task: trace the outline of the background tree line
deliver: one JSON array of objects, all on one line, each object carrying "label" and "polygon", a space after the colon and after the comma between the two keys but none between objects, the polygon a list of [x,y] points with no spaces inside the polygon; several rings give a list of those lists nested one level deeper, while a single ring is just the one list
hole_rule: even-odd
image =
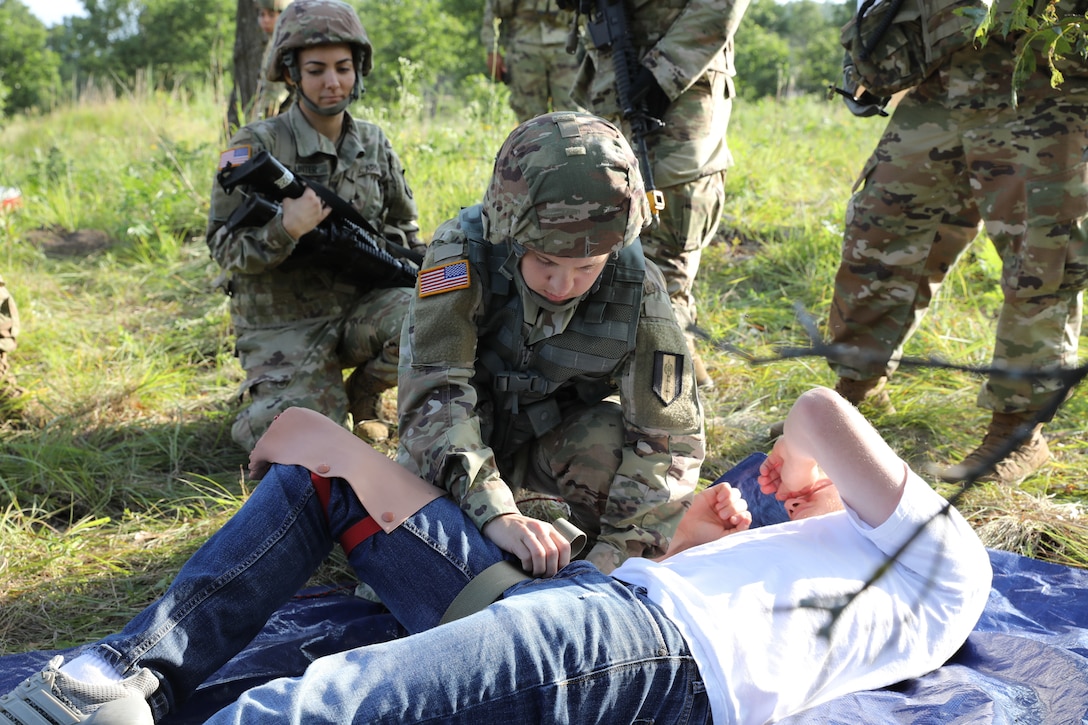
[{"label": "background tree line", "polygon": [[[67,99],[76,98],[88,88],[110,88],[117,93],[132,88],[141,74],[172,90],[211,82],[230,89],[236,26],[246,0],[81,0],[87,14],[46,29],[21,0],[0,0],[0,116],[48,108]],[[367,80],[368,93],[384,103],[408,92],[427,98],[461,95],[484,82],[483,50],[478,39],[483,0],[349,0],[358,10],[375,48],[375,73]],[[738,92],[745,98],[823,91],[840,73],[841,51],[837,31],[850,15],[854,0],[839,3],[798,0],[782,4],[772,0],[753,0],[737,36]]]}]

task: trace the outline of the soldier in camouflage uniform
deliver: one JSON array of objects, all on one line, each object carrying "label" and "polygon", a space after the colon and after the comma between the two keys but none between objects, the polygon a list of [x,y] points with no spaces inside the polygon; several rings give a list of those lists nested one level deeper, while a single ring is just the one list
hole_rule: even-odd
[{"label": "soldier in camouflage uniform", "polygon": [[[345,422],[350,411],[358,434],[373,441],[389,435],[380,413],[380,393],[396,384],[400,330],[411,293],[410,288],[379,288],[310,257],[288,261],[304,236],[330,213],[311,188],[299,199],[284,199],[281,212],[264,226],[230,229],[223,225],[242,202],[241,193],[227,194],[216,184],[213,188],[207,239],[213,257],[230,277],[231,313],[240,361],[247,374],[241,395],[249,394],[252,403],[240,413],[232,429],[234,440],[249,451],[277,413],[290,405],[309,408]],[[362,79],[372,68],[372,48],[353,8],[337,0],[296,0],[281,16],[274,41],[275,62],[269,78],[292,84],[299,100],[287,113],[243,127],[222,157],[238,163],[265,148],[298,176],[331,188],[395,243],[418,245],[417,210],[400,161],[380,127],[351,118],[346,109],[362,93]],[[355,367],[345,389],[342,370]]]},{"label": "soldier in camouflage uniform", "polygon": [[[733,162],[725,140],[734,89],[733,36],[749,3],[745,0],[667,0],[637,3],[624,0],[629,26],[641,67],[631,80],[634,99],[645,99],[650,115],[664,122],[664,128],[649,136],[649,155],[656,186],[663,192],[665,204],[658,225],[643,234],[645,253],[663,271],[678,321],[686,331],[698,320],[693,288],[703,249],[710,243],[718,227],[724,207],[725,171]],[[620,124],[621,118],[611,51],[600,49],[584,34],[586,53],[572,97],[594,113]],[[696,356],[697,375],[701,386],[710,387],[713,383]],[[560,7],[573,6],[577,0],[559,0]],[[626,134],[634,143],[629,125],[623,125]]]},{"label": "soldier in camouflage uniform", "polygon": [[16,349],[19,330],[19,319],[15,302],[1,276],[0,279],[0,419],[4,418],[14,400],[22,394],[22,390],[16,385],[15,377],[11,369],[10,354]]},{"label": "soldier in camouflage uniform", "polygon": [[401,342],[399,461],[424,479],[451,492],[468,516],[503,549],[521,555],[525,540],[547,539],[521,513],[516,501],[559,500],[590,539],[587,558],[607,573],[629,557],[662,555],[692,495],[705,452],[702,413],[684,335],[674,318],[660,271],[644,258],[637,237],[650,216],[633,153],[616,126],[588,114],[561,112],[538,117],[515,128],[500,150],[482,205],[467,208],[437,229],[423,263]]},{"label": "soldier in camouflage uniform", "polygon": [[[951,267],[984,227],[1003,260],[1002,286],[1005,302],[997,323],[993,365],[1035,369],[1076,366],[1081,317],[1081,294],[1088,280],[1088,161],[1088,72],[1079,59],[1066,63],[1062,88],[1052,89],[1046,72],[1035,73],[1017,91],[1014,105],[1012,83],[1015,37],[994,37],[983,47],[961,49],[900,101],[878,146],[864,168],[848,207],[841,265],[837,273],[829,323],[833,343],[856,348],[860,355],[843,355],[830,362],[840,379],[836,389],[852,402],[887,409],[891,403],[884,383],[896,368],[906,340],[912,334]],[[944,470],[943,479],[960,482],[996,454],[1022,423],[1030,427],[1031,436],[982,479],[1016,484],[1048,461],[1049,451],[1037,415],[1055,393],[1057,382],[992,376],[982,385],[977,405],[993,412],[983,443],[958,464]]]},{"label": "soldier in camouflage uniform", "polygon": [[286,109],[286,104],[290,103],[290,95],[286,84],[282,81],[273,81],[268,78],[273,60],[273,45],[271,41],[276,21],[285,8],[290,4],[292,0],[255,0],[259,13],[258,21],[266,39],[265,49],[262,58],[256,91],[246,116],[247,121],[259,120],[276,115]]},{"label": "soldier in camouflage uniform", "polygon": [[[556,110],[581,110],[569,97],[579,65],[576,55],[567,52],[566,47],[573,14],[559,9],[553,0],[485,0],[483,22],[480,37],[487,54],[487,67],[492,78],[503,80],[509,86],[511,107],[520,122]],[[496,34],[496,20],[501,24]]]}]

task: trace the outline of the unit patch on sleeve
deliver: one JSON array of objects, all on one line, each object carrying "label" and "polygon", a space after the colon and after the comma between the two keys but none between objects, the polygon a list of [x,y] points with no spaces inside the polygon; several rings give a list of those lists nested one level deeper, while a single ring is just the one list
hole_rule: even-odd
[{"label": "unit patch on sleeve", "polygon": [[665,406],[669,405],[681,395],[683,388],[684,357],[682,354],[668,353],[659,350],[654,352],[654,366],[652,387],[653,391]]},{"label": "unit patch on sleeve", "polygon": [[230,148],[221,153],[218,166],[218,170],[223,170],[227,165],[235,166],[240,165],[250,159],[250,146],[246,145],[244,146],[238,146]]},{"label": "unit patch on sleeve", "polygon": [[420,298],[442,293],[468,288],[470,284],[469,264],[467,260],[461,260],[419,271],[418,277],[418,286]]}]

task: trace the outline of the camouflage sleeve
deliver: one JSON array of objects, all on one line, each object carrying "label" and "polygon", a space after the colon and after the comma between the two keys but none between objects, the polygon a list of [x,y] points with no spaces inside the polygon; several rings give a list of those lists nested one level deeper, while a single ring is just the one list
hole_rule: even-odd
[{"label": "camouflage sleeve", "polygon": [[685,337],[673,315],[663,277],[654,265],[647,261],[647,278],[635,352],[625,364],[620,380],[620,397],[625,425],[626,444],[601,517],[602,532],[587,558],[608,573],[630,556],[652,557],[664,554],[679,521],[692,499],[705,453],[703,417]]},{"label": "camouflage sleeve", "polygon": [[475,369],[477,334],[476,320],[481,304],[481,291],[465,258],[466,244],[456,222],[450,220],[437,229],[421,267],[421,278],[429,270],[464,263],[467,276],[461,283],[454,277],[453,290],[421,296],[418,283],[402,333],[398,387],[399,431],[398,461],[432,484],[446,489],[480,529],[496,515],[519,512],[509,488],[500,476],[493,452],[484,440],[476,412],[478,394],[471,382]]},{"label": "camouflage sleeve", "polygon": [[418,208],[407,180],[405,170],[388,137],[375,126],[379,135],[379,151],[382,168],[381,182],[384,205],[382,222],[385,226],[397,228],[405,235],[408,246],[417,246],[420,228],[418,222]]},{"label": "camouflage sleeve", "polygon": [[750,0],[689,0],[665,33],[640,61],[654,73],[664,92],[672,99],[676,98],[699,79],[724,52],[723,70],[732,71],[732,51],[733,37]]},{"label": "camouflage sleeve", "polygon": [[496,25],[495,4],[495,0],[486,0],[484,4],[483,15],[480,33],[480,40],[485,53],[493,52],[496,48],[496,41],[499,34]]},{"label": "camouflage sleeve", "polygon": [[[263,226],[255,227],[240,227],[227,234],[224,224],[230,216],[241,204],[244,198],[238,191],[228,194],[213,180],[206,239],[212,256],[224,271],[245,274],[259,274],[277,266],[291,255],[297,243],[283,227],[282,213],[277,213],[275,217]],[[251,156],[268,147],[248,128],[243,128],[231,139],[229,147],[249,146]]]}]

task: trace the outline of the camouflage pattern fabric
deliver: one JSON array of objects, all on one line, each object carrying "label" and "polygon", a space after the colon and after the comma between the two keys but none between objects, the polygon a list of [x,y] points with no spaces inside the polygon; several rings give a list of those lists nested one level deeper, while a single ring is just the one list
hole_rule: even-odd
[{"label": "camouflage pattern fabric", "polygon": [[[500,292],[490,288],[490,273],[473,266],[470,271],[471,286],[427,297],[414,296],[401,341],[398,404],[400,419],[398,462],[449,492],[480,528],[497,515],[519,512],[511,488],[525,488],[563,496],[572,508],[572,522],[596,540],[586,556],[607,572],[629,557],[662,555],[694,490],[705,451],[701,408],[683,333],[675,322],[660,272],[649,262],[637,327],[636,348],[610,375],[618,402],[566,405],[562,423],[527,445],[504,451],[483,435],[489,423],[484,413],[498,393],[477,385],[481,335],[487,323],[482,299]],[[421,269],[469,259],[468,240],[456,218],[438,227]],[[659,364],[662,359],[678,362],[675,386],[655,392],[655,381],[660,381]],[[524,346],[540,331],[520,324],[489,336],[522,335]],[[556,391],[555,399],[572,400],[578,373],[572,370],[575,380]],[[586,305],[578,304],[574,315],[593,314]],[[505,295],[519,295],[517,285],[509,285]]]},{"label": "camouflage pattern fabric", "polygon": [[[248,450],[281,407],[295,405],[320,411],[335,420],[344,420],[346,407],[341,369],[367,364],[391,386],[395,383],[396,359],[372,362],[383,355],[396,357],[401,322],[407,309],[407,290],[373,290],[340,272],[317,264],[293,264],[281,268],[299,243],[284,230],[280,214],[263,227],[240,228],[227,235],[222,225],[242,201],[241,193],[227,194],[214,182],[207,237],[211,255],[230,278],[231,314],[241,362],[247,377],[240,394],[250,393],[254,403],[240,415],[234,431],[235,440]],[[417,210],[398,158],[384,133],[375,125],[344,116],[345,131],[336,145],[313,130],[296,105],[285,114],[245,126],[230,141],[231,148],[248,148],[251,155],[265,148],[303,179],[311,179],[334,190],[377,227],[394,227],[412,243],[418,238]]]},{"label": "camouflage pattern fabric", "polygon": [[269,67],[273,60],[273,46],[271,42],[267,42],[263,54],[255,93],[246,117],[248,121],[261,120],[276,115],[285,109],[284,104],[291,98],[286,83],[279,81],[271,81],[268,77],[270,71]]},{"label": "camouflage pattern fabric", "polygon": [[[557,9],[554,0],[486,0],[480,39],[486,52],[501,52],[505,59],[511,107],[520,122],[552,111],[565,110],[583,110],[569,97],[581,61],[565,49],[574,13]],[[497,34],[495,20],[500,21]]]},{"label": "camouflage pattern fabric", "polygon": [[[587,257],[614,252],[634,242],[651,218],[635,156],[617,128],[601,118],[584,113],[558,112],[524,122],[507,137],[496,158],[494,170],[482,203],[483,236],[493,244],[515,242],[548,254],[561,257]],[[572,197],[571,188],[580,188],[577,195]]]},{"label": "camouflage pattern fabric", "polygon": [[[665,194],[666,210],[659,225],[643,234],[642,240],[647,254],[663,271],[678,321],[685,329],[698,318],[692,290],[703,249],[710,244],[717,229],[724,204],[724,173],[734,163],[725,140],[734,90],[733,46],[735,33],[749,0],[665,0],[645,3],[627,3],[629,25],[641,64],[650,70],[671,102],[664,116],[665,128],[649,137],[650,157],[656,186]],[[611,53],[598,49],[586,38],[586,54],[571,97],[594,113],[620,124],[619,109]],[[623,125],[624,133],[634,142],[629,126]]]},{"label": "camouflage pattern fabric", "polygon": [[19,319],[15,301],[1,276],[0,277],[0,400],[18,393],[11,369],[10,354],[17,348],[17,339],[19,332]]},{"label": "camouflage pattern fabric", "polygon": [[[1076,365],[1082,291],[1088,283],[1088,74],[1079,60],[1065,66],[1066,78],[1061,90],[1051,90],[1045,72],[1036,73],[1018,92],[1018,104],[1012,104],[1012,41],[992,38],[984,48],[961,50],[899,103],[878,146],[864,168],[848,207],[842,261],[837,274],[829,324],[832,341],[855,347],[861,357],[845,356],[831,363],[839,376],[861,380],[894,372],[905,341],[913,333],[951,267],[984,227],[1004,262],[1001,284],[1005,301],[997,323],[993,363],[1021,369]],[[1042,408],[1057,386],[1053,383],[991,378],[982,385],[977,404],[1000,413],[1030,413]]]}]

